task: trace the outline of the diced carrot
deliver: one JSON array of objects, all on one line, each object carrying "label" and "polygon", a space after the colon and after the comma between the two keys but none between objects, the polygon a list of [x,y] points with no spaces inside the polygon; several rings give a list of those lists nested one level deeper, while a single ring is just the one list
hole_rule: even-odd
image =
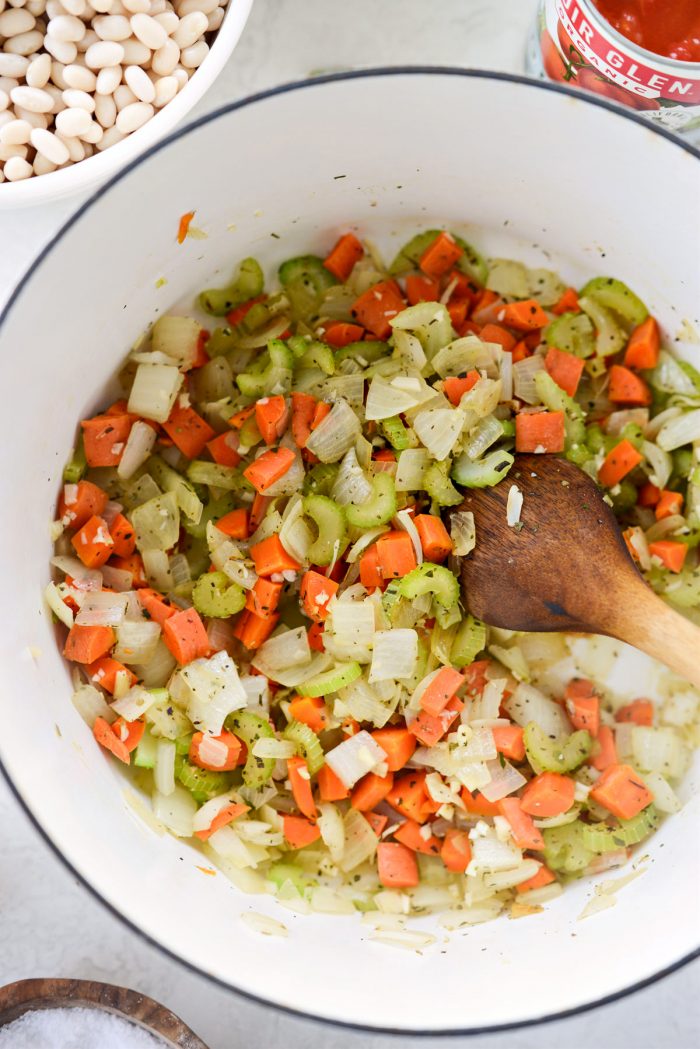
[{"label": "diced carrot", "polygon": [[355,265],[364,256],[364,248],[358,238],[353,233],[347,233],[339,238],[332,250],[323,263],[324,267],[343,284],[347,281]]},{"label": "diced carrot", "polygon": [[300,599],[303,611],[310,618],[318,622],[324,621],[328,614],[328,604],[338,589],[338,583],[315,571],[309,570],[302,577],[300,589]]},{"label": "diced carrot", "polygon": [[374,285],[366,291],[354,302],[351,312],[353,317],[374,336],[379,339],[387,339],[392,331],[390,321],[406,306],[398,284],[393,280],[387,280]]},{"label": "diced carrot", "polygon": [[289,711],[292,719],[304,723],[316,733],[324,732],[328,721],[328,713],[323,697],[307,697],[297,696],[290,702]]},{"label": "diced carrot", "polygon": [[98,568],[107,562],[114,551],[114,543],[105,520],[98,516],[92,516],[71,539],[71,543],[83,564],[89,568]]},{"label": "diced carrot", "polygon": [[256,582],[253,588],[248,591],[245,607],[251,612],[264,619],[269,617],[276,611],[283,588],[283,583],[276,583],[261,577]]},{"label": "diced carrot", "polygon": [[546,886],[556,880],[555,875],[543,864],[534,876],[520,883],[516,887],[516,892],[522,893]]},{"label": "diced carrot", "polygon": [[615,721],[621,723],[631,723],[642,726],[652,726],[654,718],[654,704],[650,699],[639,698],[625,705],[617,710],[615,714]]},{"label": "diced carrot", "polygon": [[182,454],[191,459],[196,458],[201,454],[209,441],[216,437],[216,433],[210,425],[191,407],[180,407],[176,402],[167,421],[162,424],[165,431]]},{"label": "diced carrot", "polygon": [[206,735],[201,732],[195,732],[191,740],[189,750],[189,760],[198,767],[211,771],[230,771],[244,762],[243,745],[240,739],[228,731],[222,731],[219,735],[215,736]]},{"label": "diced carrot", "polygon": [[228,825],[240,816],[249,811],[249,806],[241,803],[231,803],[219,811],[208,828],[194,832],[194,836],[204,841],[208,840],[216,831]]},{"label": "diced carrot", "polygon": [[571,778],[557,773],[545,772],[534,777],[526,786],[521,797],[522,808],[525,813],[542,818],[546,818],[560,815],[569,810],[574,801],[575,783]]},{"label": "diced carrot", "polygon": [[325,651],[325,646],[323,638],[324,628],[322,623],[314,623],[307,629],[307,634],[309,645],[312,650],[321,652]]},{"label": "diced carrot", "polygon": [[125,764],[130,764],[130,753],[125,743],[121,741],[112,729],[111,725],[103,718],[97,717],[94,723],[93,730],[93,735],[97,742]]},{"label": "diced carrot", "polygon": [[575,395],[580,381],[584,366],[584,360],[570,353],[562,351],[554,347],[550,347],[545,358],[545,368],[555,383],[571,397]]},{"label": "diced carrot", "polygon": [[303,817],[287,815],[283,815],[283,833],[286,840],[292,849],[300,849],[312,843],[320,838],[320,830],[316,824]]},{"label": "diced carrot", "polygon": [[467,832],[454,829],[449,829],[445,835],[440,852],[441,859],[448,870],[454,873],[463,873],[471,861],[472,853],[470,840]]},{"label": "diced carrot", "polygon": [[249,527],[251,534],[256,530],[264,518],[270,503],[270,498],[262,495],[259,493],[255,494],[250,512]]},{"label": "diced carrot", "polygon": [[450,270],[460,257],[464,254],[464,250],[458,245],[450,234],[442,231],[422,254],[419,261],[419,267],[427,275],[433,277],[440,277]]},{"label": "diced carrot", "polygon": [[447,303],[447,310],[453,327],[456,331],[460,331],[467,319],[469,304],[468,300],[459,300]]},{"label": "diced carrot", "polygon": [[667,569],[675,573],[679,573],[682,569],[688,552],[688,546],[681,542],[670,540],[659,540],[649,544],[649,552],[652,557],[657,557]]},{"label": "diced carrot", "polygon": [[463,395],[473,388],[479,380],[481,376],[477,370],[472,370],[463,378],[450,377],[445,379],[443,383],[443,389],[445,394],[453,405],[458,406]]},{"label": "diced carrot", "polygon": [[609,767],[617,763],[617,754],[613,729],[606,725],[601,725],[596,738],[596,747],[594,755],[589,759],[591,766],[601,772]]},{"label": "diced carrot", "polygon": [[493,816],[501,814],[497,803],[488,801],[479,791],[472,793],[466,787],[461,790],[460,795],[467,811],[475,815],[488,816]]},{"label": "diced carrot", "polygon": [[406,295],[409,305],[414,305],[420,302],[426,301],[438,301],[440,297],[440,285],[438,280],[422,275],[408,275],[405,281]]},{"label": "diced carrot", "polygon": [[407,818],[413,819],[419,823],[424,823],[432,809],[431,799],[429,798],[425,784],[426,772],[412,770],[395,779],[393,787],[386,799],[389,805]]},{"label": "diced carrot", "polygon": [[399,579],[417,567],[417,562],[414,547],[409,535],[403,531],[387,532],[379,538],[376,544],[379,567],[383,579]]},{"label": "diced carrot", "polygon": [[502,326],[492,323],[488,323],[483,326],[479,337],[485,342],[501,345],[505,351],[512,352],[518,341],[514,335]]},{"label": "diced carrot", "polygon": [[429,561],[435,563],[441,563],[451,554],[453,547],[451,538],[440,517],[430,514],[419,514],[414,519],[414,523],[419,535],[424,556]]},{"label": "diced carrot", "polygon": [[643,461],[643,456],[628,439],[622,439],[608,454],[599,470],[598,476],[601,483],[607,487],[613,487],[617,484],[638,465]]},{"label": "diced carrot", "polygon": [[624,764],[616,764],[608,767],[597,780],[590,793],[591,798],[603,807],[607,809],[620,819],[631,819],[649,805],[654,799],[654,795],[631,766]]},{"label": "diced carrot", "polygon": [[360,567],[360,580],[363,586],[368,589],[380,587],[384,584],[384,578],[382,574],[379,562],[379,557],[376,543],[374,543],[361,555],[359,569]]},{"label": "diced carrot", "polygon": [[130,722],[126,721],[123,717],[118,717],[110,726],[111,730],[116,736],[119,741],[125,745],[129,753],[133,752],[139,744],[145,732],[145,721],[142,719],[136,719]]},{"label": "diced carrot", "polygon": [[600,700],[594,689],[593,683],[586,679],[573,679],[565,688],[565,707],[574,728],[578,730],[586,730],[593,736],[597,736],[600,725]]},{"label": "diced carrot", "polygon": [[546,411],[535,413],[518,413],[515,418],[516,451],[533,453],[557,453],[564,450],[565,442],[565,424],[563,411]]},{"label": "diced carrot", "polygon": [[297,571],[301,565],[287,553],[280,540],[279,536],[275,534],[250,547],[250,555],[253,560],[257,574],[261,576],[268,576],[286,571]]},{"label": "diced carrot", "polygon": [[364,329],[359,325],[346,322],[335,322],[326,327],[323,336],[323,341],[334,348],[341,348],[353,342],[362,340],[364,333]]},{"label": "diced carrot", "polygon": [[684,498],[681,493],[665,489],[661,491],[660,496],[655,508],[655,518],[659,520],[682,513]]},{"label": "diced carrot", "polygon": [[81,480],[76,484],[65,484],[59,500],[57,514],[59,519],[67,521],[68,526],[72,529],[77,529],[81,527],[93,516],[101,516],[108,502],[108,494],[91,482]]},{"label": "diced carrot", "polygon": [[245,318],[250,310],[257,304],[264,301],[268,297],[265,295],[261,295],[250,299],[236,307],[227,314],[227,322],[232,327],[237,327]]},{"label": "diced carrot", "polygon": [[315,407],[314,414],[311,424],[311,432],[315,430],[331,411],[331,406],[328,402],[322,401],[318,401]]},{"label": "diced carrot", "polygon": [[415,855],[410,849],[400,843],[388,842],[380,842],[377,847],[377,864],[380,883],[386,888],[403,888],[414,887],[419,884],[418,868]]},{"label": "diced carrot", "polygon": [[177,240],[178,244],[184,243],[188,233],[189,227],[195,214],[195,211],[191,211],[181,214],[178,225]]},{"label": "diced carrot", "polygon": [[483,659],[472,662],[468,667],[464,668],[464,673],[466,677],[466,694],[473,698],[481,695],[487,682],[487,672],[491,664],[490,659]]},{"label": "diced carrot", "polygon": [[498,295],[493,291],[484,287],[474,298],[473,309],[473,315],[478,324],[484,324],[496,321],[496,311],[494,310],[493,315],[489,314],[482,317],[482,314],[496,306],[499,311],[503,304]]},{"label": "diced carrot", "polygon": [[121,557],[130,557],[135,551],[136,540],[134,528],[125,516],[118,512],[111,522],[109,529],[110,534],[113,541],[113,553]]},{"label": "diced carrot", "polygon": [[658,326],[656,320],[650,315],[643,323],[635,328],[630,337],[625,354],[624,361],[625,366],[629,368],[646,369],[654,368],[658,364],[660,343]]},{"label": "diced carrot", "polygon": [[492,732],[497,752],[501,754],[506,758],[518,762],[522,762],[525,756],[524,729],[516,725],[500,725],[492,727]]},{"label": "diced carrot", "polygon": [[244,610],[241,614],[234,629],[234,636],[248,649],[253,651],[260,647],[268,638],[273,631],[280,617],[277,613],[264,618],[256,615],[248,610]]},{"label": "diced carrot", "polygon": [[317,775],[320,797],[322,801],[334,801],[343,800],[350,796],[350,792],[327,764],[322,766]]},{"label": "diced carrot", "polygon": [[547,315],[535,298],[505,305],[499,315],[499,321],[516,331],[529,332],[543,328],[548,322]]},{"label": "diced carrot", "polygon": [[276,450],[268,450],[252,462],[243,472],[244,476],[260,494],[264,494],[268,489],[288,471],[295,459],[294,453],[290,448],[282,447]]},{"label": "diced carrot", "polygon": [[378,462],[388,462],[392,463],[396,462],[396,453],[391,449],[379,449],[373,453],[373,461]]},{"label": "diced carrot", "polygon": [[362,812],[371,810],[386,798],[393,786],[394,780],[394,775],[390,771],[386,776],[380,776],[373,773],[369,773],[363,777],[352,790],[351,799],[352,807]]},{"label": "diced carrot", "polygon": [[317,810],[314,802],[307,762],[302,757],[296,756],[287,759],[287,770],[293,797],[299,810],[309,819],[315,819],[317,815]]},{"label": "diced carrot", "polygon": [[216,521],[216,528],[223,532],[227,535],[234,539],[243,540],[247,539],[249,535],[249,512],[245,509],[235,509]]},{"label": "diced carrot", "polygon": [[110,560],[109,564],[113,567],[132,574],[132,588],[135,589],[147,586],[147,581],[142,558],[138,553],[135,552],[127,557],[121,557],[113,556]]},{"label": "diced carrot", "polygon": [[118,674],[122,673],[127,675],[130,687],[138,680],[134,673],[121,663],[107,656],[102,656],[86,667],[87,674],[92,682],[113,694],[115,689]]},{"label": "diced carrot", "polygon": [[646,482],[638,491],[637,504],[642,507],[649,508],[655,508],[661,496],[661,489],[650,482]]},{"label": "diced carrot", "polygon": [[513,364],[517,363],[532,355],[532,352],[529,348],[524,340],[522,340],[517,343],[512,352],[512,360]]},{"label": "diced carrot", "polygon": [[465,676],[451,667],[443,666],[427,687],[421,696],[420,703],[422,710],[436,717],[441,714],[456,693],[466,680]]},{"label": "diced carrot", "polygon": [[285,431],[289,421],[289,408],[283,395],[273,395],[259,399],[256,403],[255,410],[256,422],[261,435],[267,445],[275,444]]},{"label": "diced carrot", "polygon": [[162,627],[166,620],[176,613],[177,609],[167,604],[164,597],[156,591],[150,588],[145,587],[138,590],[138,598],[140,603],[150,619],[156,622]]},{"label": "diced carrot", "polygon": [[237,467],[241,460],[241,457],[237,450],[240,443],[240,439],[238,434],[231,430],[217,436],[213,439],[207,442],[206,446],[212,458],[217,464],[230,467]]},{"label": "diced carrot", "polygon": [[651,404],[652,396],[648,385],[639,375],[624,366],[614,365],[610,368],[609,375],[608,397],[613,403],[629,406],[646,406]]},{"label": "diced carrot", "polygon": [[420,743],[428,747],[432,746],[440,740],[457,718],[464,705],[457,697],[453,697],[442,712],[438,715],[434,715],[422,710],[409,726],[409,731],[414,734]]},{"label": "diced carrot", "polygon": [[452,286],[452,289],[449,301],[464,300],[468,302],[470,308],[475,301],[479,292],[476,285],[468,276],[457,269],[453,269],[446,275],[445,275],[442,282],[445,289]]},{"label": "diced carrot", "polygon": [[439,855],[441,850],[441,841],[432,833],[425,836],[420,832],[427,829],[427,825],[422,826],[413,820],[408,819],[392,834],[395,839],[413,851],[428,855]]},{"label": "diced carrot", "polygon": [[407,728],[397,727],[387,727],[373,731],[371,735],[386,754],[386,762],[388,770],[392,772],[401,770],[411,758],[416,748],[417,743],[416,738]]},{"label": "diced carrot", "polygon": [[551,307],[551,312],[557,315],[569,312],[579,312],[578,294],[574,288],[569,287],[563,293],[555,305]]},{"label": "diced carrot", "polygon": [[184,665],[189,663],[195,659],[207,656],[210,649],[209,641],[206,630],[198,612],[193,607],[176,612],[171,616],[167,618],[162,627],[163,639],[169,650],[179,664]]},{"label": "diced carrot", "polygon": [[100,415],[81,422],[84,449],[87,463],[90,467],[111,466],[119,465],[133,422],[133,417],[126,413],[115,415]]},{"label": "diced carrot", "polygon": [[507,821],[510,827],[514,842],[520,849],[540,850],[544,849],[545,843],[540,830],[535,826],[531,816],[524,811],[520,800],[516,797],[505,797],[498,803],[501,814]]},{"label": "diced carrot", "polygon": [[237,412],[227,420],[229,425],[234,428],[240,430],[244,425],[255,413],[255,405],[249,405]]},{"label": "diced carrot", "polygon": [[388,823],[388,817],[375,812],[363,812],[364,817],[370,825],[378,838]]}]

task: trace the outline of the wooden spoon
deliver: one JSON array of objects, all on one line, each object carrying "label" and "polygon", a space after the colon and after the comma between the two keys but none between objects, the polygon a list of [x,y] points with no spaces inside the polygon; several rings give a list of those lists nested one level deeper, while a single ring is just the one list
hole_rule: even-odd
[{"label": "wooden spoon", "polygon": [[[461,561],[461,578],[464,601],[473,614],[492,626],[525,631],[571,631],[601,634],[623,640],[654,657],[700,688],[700,629],[672,609],[647,586],[629,554],[614,515],[593,480],[574,464],[552,455],[519,455],[507,478],[495,487],[470,490],[459,509],[474,512],[477,540],[476,549]],[[524,495],[520,525],[508,526],[506,516],[507,495],[514,483]]]}]

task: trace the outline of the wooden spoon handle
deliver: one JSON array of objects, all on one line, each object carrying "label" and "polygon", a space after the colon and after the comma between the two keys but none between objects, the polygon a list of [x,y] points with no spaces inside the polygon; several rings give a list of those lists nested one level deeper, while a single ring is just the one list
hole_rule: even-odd
[{"label": "wooden spoon handle", "polygon": [[610,624],[607,632],[645,652],[691,682],[696,688],[700,689],[700,628],[672,609],[647,586],[640,580],[640,586],[629,587],[627,600],[618,604],[619,612]]}]

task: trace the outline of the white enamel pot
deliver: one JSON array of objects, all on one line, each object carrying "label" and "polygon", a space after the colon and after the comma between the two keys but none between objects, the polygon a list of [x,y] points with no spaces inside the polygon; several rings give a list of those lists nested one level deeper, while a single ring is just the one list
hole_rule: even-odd
[{"label": "white enamel pot", "polygon": [[[283,88],[221,110],[162,142],[96,194],[39,257],[13,296],[0,325],[0,352],[6,363],[6,398],[0,421],[3,493],[0,755],[7,779],[43,834],[82,881],[133,929],[197,971],[233,989],[283,1008],[347,1024],[406,1031],[470,1031],[522,1024],[575,1012],[643,986],[687,961],[698,947],[698,768],[685,779],[683,811],[668,819],[647,847],[646,873],[624,889],[616,906],[584,921],[577,920],[594,887],[591,878],[571,886],[539,914],[516,922],[502,918],[447,938],[433,918],[422,923],[439,931],[437,944],[418,955],[370,942],[359,917],[295,916],[267,896],[246,897],[222,876],[204,876],[201,855],[172,837],[156,835],[129,804],[129,781],[102,752],[70,703],[70,679],[40,597],[49,576],[49,524],[77,420],[102,405],[115,370],[130,345],[155,317],[210,283],[227,278],[238,259],[253,253],[269,268],[299,251],[322,251],[349,226],[371,236],[387,254],[416,229],[446,224],[489,252],[556,266],[572,283],[602,272],[627,280],[674,337],[684,319],[698,321],[700,262],[698,255],[700,154],[605,103],[518,78],[452,70],[394,70],[323,79]],[[628,694],[648,694],[656,671],[647,659],[627,651],[615,681]],[[239,920],[249,908],[276,917],[290,928],[287,939],[263,937]],[[205,238],[176,242],[179,215],[192,210]]]}]

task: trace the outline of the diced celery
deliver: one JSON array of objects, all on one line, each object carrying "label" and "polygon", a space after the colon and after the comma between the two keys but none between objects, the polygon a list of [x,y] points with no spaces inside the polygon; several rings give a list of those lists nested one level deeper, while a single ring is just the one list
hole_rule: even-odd
[{"label": "diced celery", "polygon": [[242,610],[246,602],[246,594],[242,587],[230,581],[223,571],[203,573],[195,584],[192,593],[192,599],[194,606],[202,615],[212,618],[227,618]]},{"label": "diced celery", "polygon": [[395,486],[393,477],[388,472],[381,472],[372,477],[372,494],[364,503],[357,505],[350,503],[344,508],[348,523],[355,528],[364,529],[374,528],[388,523],[396,513],[397,505]]},{"label": "diced celery", "polygon": [[598,299],[583,297],[579,299],[579,306],[588,316],[596,328],[596,353],[598,357],[608,357],[620,351],[624,346],[627,340],[626,333],[617,323],[611,311],[601,304]]},{"label": "diced celery", "polygon": [[320,495],[329,496],[337,477],[339,468],[337,464],[325,463],[317,463],[306,475],[303,486],[303,495]]},{"label": "diced celery", "polygon": [[199,301],[201,308],[206,312],[215,316],[223,316],[241,304],[260,295],[264,286],[264,278],[262,270],[258,262],[253,258],[247,258],[242,261],[234,278],[230,284],[223,288],[205,290],[200,294]]},{"label": "diced celery", "polygon": [[553,739],[533,720],[525,726],[524,739],[528,760],[536,772],[556,772],[562,774],[578,768],[590,755],[592,748],[592,738],[586,730],[579,730],[564,738]]},{"label": "diced celery", "polygon": [[252,753],[255,742],[261,738],[274,738],[274,730],[269,721],[265,718],[245,710],[238,710],[228,715],[225,722],[226,728],[238,737],[247,745],[247,757],[243,772],[243,780],[246,786],[256,788],[263,786],[271,778],[275,765],[275,759],[257,757]]},{"label": "diced celery", "polygon": [[294,359],[292,352],[282,340],[272,338],[267,345],[267,349],[255,362],[248,371],[237,374],[236,381],[239,389],[244,396],[258,399],[264,396],[288,393],[291,388],[293,375]]},{"label": "diced celery", "polygon": [[71,452],[71,457],[64,467],[63,474],[63,478],[64,482],[74,484],[78,483],[83,477],[87,467],[87,463],[83,443],[82,435],[80,435],[75,448]]},{"label": "diced celery", "polygon": [[469,277],[474,279],[482,286],[486,284],[489,273],[489,268],[486,262],[477,250],[467,241],[453,233],[454,240],[463,250],[464,254],[457,260],[456,267]]},{"label": "diced celery", "polygon": [[138,767],[152,769],[155,763],[157,740],[150,732],[146,731],[141,738],[133,754],[132,761],[134,765]]},{"label": "diced celery", "polygon": [[310,563],[322,566],[328,565],[340,556],[347,546],[347,529],[344,508],[326,496],[313,494],[303,497],[303,513],[313,521],[319,531],[317,537],[307,553]]},{"label": "diced celery", "polygon": [[[196,525],[201,521],[203,504],[192,487],[183,476],[171,467],[158,455],[153,455],[149,460],[147,466],[156,481],[164,492],[172,492],[181,511],[192,525]],[[185,523],[186,529],[189,524]]]},{"label": "diced celery", "polygon": [[486,626],[470,614],[464,620],[458,630],[451,647],[450,654],[450,660],[456,667],[464,667],[470,665],[479,653],[485,649],[487,637]]},{"label": "diced celery", "polygon": [[335,354],[335,361],[337,366],[347,360],[359,361],[364,366],[375,362],[388,354],[388,344],[382,341],[369,340],[352,342],[337,350]]},{"label": "diced celery", "polygon": [[542,833],[545,843],[545,848],[543,856],[545,863],[551,870],[572,874],[577,874],[584,870],[593,858],[594,854],[585,844],[583,839],[584,825],[579,819],[571,823],[558,827],[544,829]]},{"label": "diced celery", "polygon": [[450,458],[445,460],[432,462],[425,471],[423,479],[424,489],[437,507],[447,507],[457,505],[463,501],[463,496],[450,481],[450,472],[454,466]]},{"label": "diced celery", "polygon": [[318,368],[327,376],[334,375],[336,366],[333,352],[330,346],[316,340],[306,344],[305,352],[297,361],[296,368]]},{"label": "diced celery", "polygon": [[562,389],[545,370],[535,373],[534,381],[537,392],[543,403],[550,411],[563,411],[565,416],[566,444],[567,448],[575,444],[580,444],[584,441],[586,433],[583,410],[579,404]]},{"label": "diced celery", "polygon": [[544,335],[548,345],[573,354],[581,358],[589,358],[595,351],[595,344],[593,324],[585,313],[565,313],[555,319],[545,328]]},{"label": "diced celery", "polygon": [[588,281],[580,291],[580,298],[584,297],[596,300],[606,309],[612,311],[621,317],[632,326],[636,326],[642,323],[648,315],[647,307],[629,287],[618,279],[607,277],[597,277]]},{"label": "diced celery", "polygon": [[419,268],[420,258],[442,231],[438,229],[431,229],[416,235],[401,248],[390,265],[389,272],[392,276],[402,276],[411,271]]},{"label": "diced celery", "polygon": [[192,460],[187,467],[187,476],[192,483],[205,485],[223,489],[227,491],[239,491],[250,487],[248,483],[238,468],[225,466],[203,460]]},{"label": "diced celery", "polygon": [[206,349],[208,356],[213,359],[224,356],[236,348],[237,342],[237,336],[235,330],[228,326],[217,327],[212,333],[206,345]]},{"label": "diced celery", "polygon": [[399,583],[399,594],[413,601],[419,596],[427,593],[431,594],[436,604],[447,610],[456,608],[459,598],[459,584],[454,574],[446,567],[428,562],[424,562],[402,578]]},{"label": "diced celery", "polygon": [[297,690],[300,695],[313,697],[324,696],[347,686],[361,676],[362,669],[359,663],[354,662],[336,664],[333,668],[310,679],[298,686]]},{"label": "diced celery", "polygon": [[652,803],[634,817],[628,820],[619,820],[619,825],[613,828],[600,824],[587,824],[583,826],[582,837],[583,844],[593,852],[600,854],[610,851],[614,851],[637,844],[650,835],[658,826],[660,822],[660,815]]},{"label": "diced celery", "polygon": [[325,759],[322,747],[319,739],[315,732],[306,724],[296,721],[291,721],[283,731],[282,735],[286,739],[295,743],[305,760],[310,774],[314,775],[323,766]]},{"label": "diced celery", "polygon": [[454,463],[452,471],[452,477],[458,484],[472,488],[493,486],[499,483],[506,475],[514,463],[514,456],[508,452],[496,448],[482,459],[474,461],[466,454],[462,454]]},{"label": "diced celery", "polygon": [[312,255],[294,257],[282,263],[277,274],[291,305],[293,315],[298,320],[309,319],[317,314],[326,291],[337,282],[331,273],[325,269],[322,258]]},{"label": "diced celery", "polygon": [[136,536],[136,543],[140,551],[153,550],[167,551],[175,546],[179,538],[180,516],[175,496],[171,491],[150,500],[131,510],[130,517]]},{"label": "diced celery", "polygon": [[181,757],[176,757],[176,777],[179,781],[192,795],[197,803],[203,803],[220,794],[224,793],[231,787],[232,777],[230,773],[207,770],[193,764]]},{"label": "diced celery", "polygon": [[379,428],[381,433],[395,450],[401,451],[411,447],[416,447],[418,442],[414,435],[405,427],[399,416],[392,416],[379,422]]}]

